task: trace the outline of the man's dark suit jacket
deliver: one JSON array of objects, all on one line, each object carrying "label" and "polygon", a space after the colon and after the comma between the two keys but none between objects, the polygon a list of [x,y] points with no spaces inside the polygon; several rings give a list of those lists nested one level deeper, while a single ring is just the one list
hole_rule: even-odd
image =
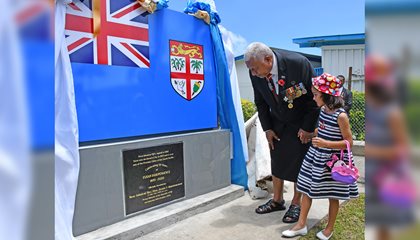
[{"label": "man's dark suit jacket", "polygon": [[353,97],[352,92],[345,88],[343,88],[342,96],[345,103],[344,106],[345,111],[347,112],[348,116],[350,116],[349,114],[352,107],[352,99]]},{"label": "man's dark suit jacket", "polygon": [[294,100],[292,109],[288,109],[288,102],[284,101],[281,93],[278,104],[275,100],[273,95],[268,86],[266,79],[253,76],[250,74],[254,91],[254,101],[257,107],[260,120],[264,131],[271,129],[280,135],[285,127],[292,126],[297,129],[301,128],[308,132],[313,132],[319,113],[319,109],[313,99],[313,95],[311,91],[311,87],[312,83],[311,79],[314,75],[314,71],[308,59],[297,53],[289,51],[275,49],[274,52],[277,58],[278,70],[279,77],[286,76],[285,85],[278,90],[281,92],[295,84],[303,83],[307,91],[307,93]]}]

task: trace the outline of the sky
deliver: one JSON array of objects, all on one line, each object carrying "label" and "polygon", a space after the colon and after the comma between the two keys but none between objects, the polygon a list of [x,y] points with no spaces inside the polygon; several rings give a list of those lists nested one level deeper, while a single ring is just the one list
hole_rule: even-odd
[{"label": "sky", "polygon": [[[229,31],[234,42],[235,47],[234,51],[236,56],[243,54],[246,47],[249,43],[256,41],[266,43],[268,46],[318,55],[321,55],[321,48],[299,48],[299,44],[294,44],[292,40],[295,38],[361,33],[365,32],[365,0],[215,0],[216,8],[221,19],[221,25]],[[169,8],[178,11],[183,11],[188,1],[186,0],[169,0]]]}]

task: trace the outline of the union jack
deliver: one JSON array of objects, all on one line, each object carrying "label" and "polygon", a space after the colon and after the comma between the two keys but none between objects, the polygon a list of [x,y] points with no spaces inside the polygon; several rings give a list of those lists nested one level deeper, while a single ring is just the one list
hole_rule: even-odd
[{"label": "union jack", "polygon": [[71,62],[125,66],[132,66],[146,68],[150,68],[149,51],[148,20],[148,12],[142,8],[138,2],[131,0],[100,0],[100,32],[95,38],[93,35],[93,25],[92,0],[75,0],[67,6],[65,33]]}]

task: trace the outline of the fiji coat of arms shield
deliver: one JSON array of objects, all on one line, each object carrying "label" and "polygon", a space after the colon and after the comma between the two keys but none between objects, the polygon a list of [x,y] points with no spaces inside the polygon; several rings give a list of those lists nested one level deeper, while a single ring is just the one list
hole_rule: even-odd
[{"label": "fiji coat of arms shield", "polygon": [[170,75],[171,83],[174,89],[180,96],[189,101],[197,97],[204,87],[204,63],[203,46],[179,41],[170,40]]}]

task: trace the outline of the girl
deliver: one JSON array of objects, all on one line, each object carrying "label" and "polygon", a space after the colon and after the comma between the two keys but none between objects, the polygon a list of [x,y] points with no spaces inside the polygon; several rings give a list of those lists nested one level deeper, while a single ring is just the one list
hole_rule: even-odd
[{"label": "girl", "polygon": [[[336,154],[340,157],[340,149],[346,149],[345,139],[352,145],[352,135],[348,117],[343,107],[344,103],[340,95],[342,88],[342,84],[340,80],[334,76],[325,73],[320,76],[312,79],[312,91],[314,96],[314,100],[321,109],[318,124],[318,128],[315,133],[317,136],[312,138],[312,145],[306,155],[302,164],[298,178],[297,187],[298,191],[304,193],[301,205],[301,212],[297,224],[290,229],[283,232],[282,235],[286,237],[294,237],[300,235],[305,235],[307,231],[306,223],[309,210],[313,199],[329,198],[329,206],[328,223],[325,229],[317,233],[317,238],[328,240],[333,234],[334,225],[339,208],[339,200],[345,200],[358,197],[358,189],[356,183],[349,185],[334,181],[331,177],[331,171],[326,164],[331,158],[332,154]],[[344,161],[348,164],[348,154],[344,154]]]},{"label": "girl", "polygon": [[405,185],[395,193],[404,199],[409,194],[415,195],[415,187],[410,178],[410,165],[408,153],[410,152],[410,143],[403,112],[399,103],[401,100],[399,94],[403,92],[401,82],[398,82],[395,69],[393,63],[388,59],[379,55],[369,55],[366,59],[366,140],[367,143],[365,151],[366,157],[365,166],[366,198],[365,213],[367,226],[372,226],[376,227],[377,240],[387,240],[392,238],[391,230],[402,230],[398,228],[409,226],[415,222],[414,199],[412,199],[413,203],[404,202],[397,204],[390,204],[382,194],[380,190],[383,184],[395,182],[396,180],[389,182],[389,178],[396,177]]}]

